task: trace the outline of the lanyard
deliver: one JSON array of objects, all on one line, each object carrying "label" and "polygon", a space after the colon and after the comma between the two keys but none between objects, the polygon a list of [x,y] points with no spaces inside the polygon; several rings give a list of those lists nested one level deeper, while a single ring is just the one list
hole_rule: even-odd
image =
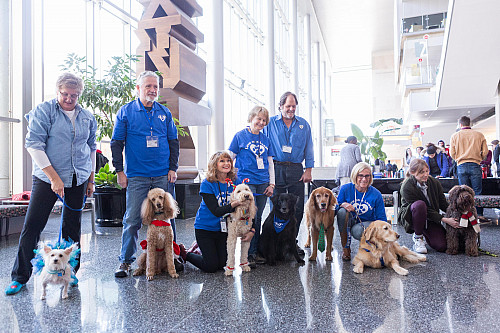
[{"label": "lanyard", "polygon": [[139,98],[138,100],[140,105],[142,109],[145,113],[146,120],[147,120],[150,127],[150,132],[152,137],[153,135],[153,123],[151,118],[154,117],[154,105],[153,103],[153,107],[151,110],[151,117],[148,116],[149,112],[146,110],[144,106],[140,100]]},{"label": "lanyard", "polygon": [[364,197],[366,194],[368,190],[368,189],[364,192],[359,204],[357,202],[357,197],[356,193],[357,191],[355,187],[354,197],[355,195],[355,201],[354,201],[356,205],[355,208],[356,215],[357,215],[359,219],[359,207],[364,198]]},{"label": "lanyard", "polygon": [[[223,205],[227,204],[227,200],[229,184],[227,182],[226,185],[226,189],[224,197],[222,203]],[[217,183],[219,190],[220,196],[218,197],[222,198],[222,193],[224,192],[222,192],[220,187],[220,183],[218,180]]]}]

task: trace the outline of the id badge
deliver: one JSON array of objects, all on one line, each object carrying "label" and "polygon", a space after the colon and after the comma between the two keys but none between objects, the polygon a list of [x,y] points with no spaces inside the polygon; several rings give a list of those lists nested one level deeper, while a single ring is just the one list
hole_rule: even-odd
[{"label": "id badge", "polygon": [[221,232],[227,232],[227,223],[228,215],[226,215],[220,219]]},{"label": "id badge", "polygon": [[291,146],[283,145],[282,148],[282,152],[287,153],[292,153],[292,148]]},{"label": "id badge", "polygon": [[159,141],[157,136],[148,136],[146,137],[147,141],[147,148],[158,147],[159,147]]},{"label": "id badge", "polygon": [[257,163],[257,164],[258,169],[262,169],[266,168],[264,166],[264,162],[262,157],[258,156],[256,157]]}]

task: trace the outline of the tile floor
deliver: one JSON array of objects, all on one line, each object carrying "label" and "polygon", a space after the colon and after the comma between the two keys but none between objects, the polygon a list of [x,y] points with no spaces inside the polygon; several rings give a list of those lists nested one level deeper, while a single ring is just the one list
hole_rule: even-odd
[{"label": "tile floor", "polygon": [[[91,234],[90,213],[84,213],[81,268],[77,275],[80,281],[78,287],[70,288],[69,299],[61,300],[59,288],[49,286],[47,300],[40,301],[41,290],[38,279],[33,277],[19,294],[7,297],[2,291],[0,298],[0,332],[221,332],[294,332],[298,331],[337,332],[498,332],[500,323],[500,258],[483,255],[477,258],[470,258],[463,255],[450,256],[429,250],[428,262],[416,265],[403,263],[411,271],[405,278],[388,269],[368,269],[361,276],[352,272],[352,265],[340,259],[340,239],[336,232],[334,242],[334,261],[326,262],[322,253],[318,261],[300,266],[293,262],[283,263],[275,267],[262,266],[242,275],[239,270],[234,277],[226,277],[222,272],[211,274],[202,273],[188,263],[176,281],[165,274],[147,282],[144,276],[115,279],[113,272],[117,268],[121,229],[114,227],[98,228],[99,234]],[[17,249],[18,234],[0,238],[0,285],[3,289],[10,281],[10,272]],[[483,248],[500,254],[500,227],[494,224],[482,227],[481,239]],[[177,221],[178,241],[189,245],[194,240],[193,219]],[[42,236],[43,239],[57,239],[59,216],[53,216]],[[398,228],[402,235],[400,243],[409,246],[412,238]],[[497,220],[498,216],[493,209],[486,213]],[[300,238],[302,245],[306,237],[302,227]],[[358,241],[353,241],[353,248],[357,248]],[[140,239],[146,236],[143,228]]]}]

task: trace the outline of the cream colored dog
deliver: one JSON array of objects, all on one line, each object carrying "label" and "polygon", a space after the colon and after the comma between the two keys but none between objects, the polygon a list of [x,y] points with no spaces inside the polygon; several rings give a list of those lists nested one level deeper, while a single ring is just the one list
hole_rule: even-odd
[{"label": "cream colored dog", "polygon": [[352,262],[355,266],[353,270],[356,273],[363,273],[365,265],[374,268],[381,268],[386,266],[393,269],[397,273],[401,275],[407,275],[409,271],[399,266],[398,256],[411,263],[418,263],[422,261],[426,261],[426,256],[409,250],[404,246],[400,246],[397,242],[399,235],[394,231],[389,223],[382,221],[373,221],[363,233],[360,243],[358,251]]},{"label": "cream colored dog", "polygon": [[41,298],[43,301],[46,297],[46,288],[48,284],[63,285],[62,298],[64,299],[68,298],[68,288],[71,278],[72,267],[69,263],[70,259],[70,255],[73,250],[77,249],[77,244],[75,244],[65,249],[53,249],[46,245],[43,248],[44,266],[40,276],[42,283],[42,293]]},{"label": "cream colored dog", "polygon": [[[241,206],[237,206],[234,212],[230,214],[230,218],[228,222],[227,253],[228,254],[226,267],[225,268],[225,275],[229,276],[233,274],[235,261],[235,254],[237,239],[238,237],[242,237],[252,229],[252,221],[256,214],[256,208],[253,194],[249,187],[245,184],[239,184],[231,194],[231,201],[238,200],[242,202]],[[240,265],[243,271],[250,271],[251,269],[248,265],[248,251],[250,246],[250,242],[241,242],[241,248]]]}]

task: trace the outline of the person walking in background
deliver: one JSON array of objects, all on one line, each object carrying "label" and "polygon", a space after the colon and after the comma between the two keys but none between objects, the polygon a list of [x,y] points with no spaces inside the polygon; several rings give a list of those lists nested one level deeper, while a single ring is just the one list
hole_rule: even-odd
[{"label": "person walking in background", "polygon": [[500,155],[500,149],[499,140],[496,140],[496,139],[491,142],[492,146],[493,154],[492,152],[493,163],[495,163],[496,169],[496,176],[499,177],[500,177],[500,163],[499,159]]},{"label": "person walking in background", "polygon": [[[482,173],[480,163],[487,155],[488,149],[485,137],[481,132],[471,129],[471,125],[470,118],[466,116],[462,116],[458,122],[461,129],[452,135],[450,141],[450,156],[456,161],[458,178],[460,185],[468,185],[473,189],[476,195],[482,194]],[[483,215],[483,207],[477,207],[477,211],[478,215]]]},{"label": "person walking in background", "polygon": [[252,239],[248,254],[248,258],[249,266],[253,268],[256,264],[256,258],[261,264],[265,258],[257,258],[257,251],[262,219],[262,214],[267,201],[267,197],[272,196],[275,186],[274,164],[272,158],[275,154],[267,136],[263,135],[261,131],[269,122],[269,114],[267,109],[261,106],[256,106],[249,112],[248,119],[250,126],[236,133],[229,147],[229,151],[233,154],[232,158],[236,160],[235,165],[238,171],[238,176],[240,180],[249,179],[248,185],[255,195],[255,201],[257,208],[257,213],[254,219],[255,236]]},{"label": "person walking in background", "polygon": [[449,172],[448,160],[443,151],[437,152],[436,148],[433,144],[429,144],[427,151],[427,156],[424,156],[424,160],[425,160],[429,167],[430,172],[431,176],[438,178],[448,177]]},{"label": "person walking in background", "polygon": [[404,173],[406,174],[407,171],[412,160],[416,159],[418,157],[413,156],[411,147],[408,147],[405,152],[405,157],[403,161],[403,165]]},{"label": "person walking in background", "polygon": [[348,144],[342,148],[340,152],[340,161],[338,165],[337,170],[336,179],[340,179],[340,185],[346,184],[350,182],[350,176],[353,166],[362,161],[361,156],[360,148],[357,144],[357,138],[354,136],[349,136],[344,142]]},{"label": "person walking in background", "polygon": [[387,171],[386,173],[388,178],[391,178],[392,176],[393,165],[391,163],[389,159],[386,165],[386,171]]},{"label": "person walking in background", "polygon": [[[160,188],[169,192],[175,199],[174,184],[177,178],[177,173],[179,154],[179,143],[176,127],[169,109],[157,102],[159,87],[159,78],[157,74],[151,71],[145,71],[139,75],[136,86],[138,98],[120,108],[117,115],[111,142],[112,162],[117,173],[118,183],[122,188],[126,188],[126,210],[123,220],[122,242],[119,259],[120,264],[115,273],[115,277],[128,277],[130,266],[135,260],[135,254],[137,247],[138,232],[142,225],[140,213],[142,203],[151,188]],[[123,152],[125,148],[126,169],[123,163]],[[174,233],[175,241],[175,224],[172,219],[171,223]]]},{"label": "person walking in background", "polygon": [[[273,150],[275,154],[274,161],[276,184],[274,195],[278,195],[282,193],[291,193],[298,196],[298,201],[295,215],[297,220],[297,236],[299,231],[301,222],[303,217],[305,192],[305,183],[309,183],[312,179],[312,169],[314,166],[314,154],[311,130],[309,123],[305,119],[295,115],[298,102],[296,95],[290,92],[286,92],[280,97],[279,106],[280,114],[271,117],[268,125],[264,128],[263,132],[269,139]],[[299,246],[298,250],[299,254],[303,255],[304,251]],[[305,160],[305,170],[302,164]]]},{"label": "person walking in background", "polygon": [[[92,113],[82,108],[77,102],[84,87],[82,79],[72,74],[66,73],[58,77],[56,84],[57,98],[41,103],[25,116],[28,123],[25,145],[32,159],[33,169],[32,173],[33,177],[31,197],[19,241],[18,252],[11,274],[12,281],[5,290],[6,295],[12,295],[18,293],[28,281],[32,272],[32,266],[30,261],[34,256],[34,250],[46,225],[54,204],[58,199],[57,195],[64,199],[65,205],[62,212],[62,239],[80,243],[81,229],[81,219],[82,211],[74,211],[82,207],[85,195],[90,196],[94,193],[94,175],[96,156],[96,138],[97,122]],[[70,284],[75,287],[78,283],[78,279],[72,274]],[[75,269],[75,274],[80,265],[80,258]]]},{"label": "person walking in background", "polygon": [[493,151],[489,150],[488,151],[486,158],[482,160],[480,164],[481,166],[483,178],[492,177],[491,171],[492,159],[492,152]]}]

